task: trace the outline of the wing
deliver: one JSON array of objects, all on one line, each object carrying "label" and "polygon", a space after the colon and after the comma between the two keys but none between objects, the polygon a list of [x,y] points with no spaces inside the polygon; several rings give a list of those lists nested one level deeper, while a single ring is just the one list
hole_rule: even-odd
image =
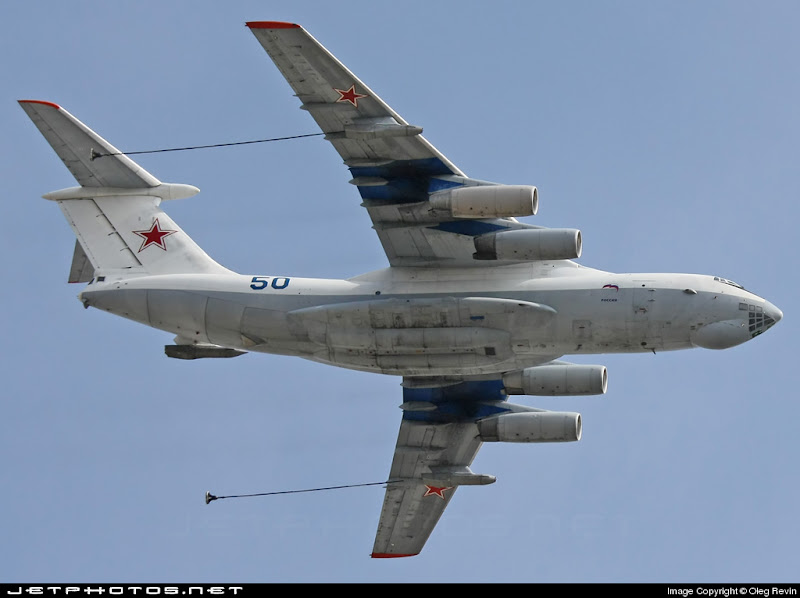
[{"label": "wing", "polygon": [[469,468],[482,444],[477,420],[510,410],[502,391],[502,381],[463,382],[443,387],[405,387],[404,392],[403,415],[373,550],[372,558],[383,558],[413,556],[420,552],[459,485],[480,485],[494,483],[494,476],[474,474]]},{"label": "wing", "polygon": [[449,482],[425,478],[426,474],[430,477],[430,467],[465,467],[471,464],[481,445],[475,424],[430,424],[402,420],[390,475],[372,554],[373,558],[412,556],[420,552],[456,490]]},{"label": "wing", "polygon": [[[507,395],[525,392],[526,388],[517,388],[518,378],[506,376],[493,380],[406,377],[403,381],[403,415],[375,540],[372,558],[383,558],[413,556],[420,552],[459,486],[491,484],[496,481],[495,476],[473,473],[470,467],[483,442],[545,443],[578,441],[581,435],[581,422],[579,413],[547,411],[507,402]],[[552,360],[543,370],[546,374],[526,390],[540,394],[552,394],[548,388],[571,379],[569,391],[573,394],[597,394],[605,392],[605,368],[594,366],[580,366]],[[566,375],[570,368],[579,368],[578,376]]]},{"label": "wing", "polygon": [[[490,265],[476,248],[475,238],[507,230],[539,228],[520,223],[506,216],[529,215],[536,212],[538,196],[534,187],[498,186],[492,183],[470,179],[421,135],[421,128],[408,123],[299,25],[276,22],[249,22],[248,26],[280,70],[302,103],[301,108],[308,111],[342,158],[352,174],[350,182],[358,188],[391,265],[396,266],[442,265],[461,266]],[[498,213],[494,196],[498,190],[514,196],[524,208]],[[470,205],[468,210],[453,209],[456,203]],[[465,189],[472,199],[464,201]],[[488,199],[486,187],[493,188]]]}]

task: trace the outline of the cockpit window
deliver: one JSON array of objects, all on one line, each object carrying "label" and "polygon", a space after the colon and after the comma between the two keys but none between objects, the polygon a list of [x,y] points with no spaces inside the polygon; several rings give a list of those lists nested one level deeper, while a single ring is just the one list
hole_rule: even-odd
[{"label": "cockpit window", "polygon": [[719,277],[714,277],[714,280],[724,284],[730,285],[734,287],[742,290],[746,290],[743,286],[737,283],[730,280]]}]

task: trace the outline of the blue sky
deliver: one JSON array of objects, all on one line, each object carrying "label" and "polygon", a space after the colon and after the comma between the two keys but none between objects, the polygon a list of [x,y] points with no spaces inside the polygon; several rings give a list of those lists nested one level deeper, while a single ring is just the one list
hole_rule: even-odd
[{"label": "blue sky", "polygon": [[[2,3],[0,16],[3,212],[3,388],[0,415],[1,581],[317,581],[577,581],[797,581],[798,418],[795,348],[797,182],[799,6],[792,2],[409,2],[84,2]],[[81,306],[66,281],[74,239],[58,208],[39,196],[76,183],[15,101],[24,98],[58,102],[122,150],[131,151],[317,132],[313,123],[244,23],[250,19],[299,22],[472,178],[539,186],[539,225],[582,229],[585,265],[616,272],[698,272],[731,278],[778,305],[786,316],[770,333],[732,350],[574,358],[609,366],[609,393],[602,397],[525,400],[526,404],[583,413],[584,439],[571,445],[485,445],[472,469],[499,477],[496,485],[461,489],[420,556],[411,559],[369,560],[383,493],[378,487],[203,504],[205,490],[222,495],[380,481],[387,477],[400,418],[400,379],[349,371],[286,357],[250,355],[231,360],[183,362],[163,356],[172,336]],[[163,181],[198,185],[202,194],[164,207],[208,253],[233,270],[255,274],[342,278],[387,265],[342,161],[322,139],[138,157],[137,161]]]}]

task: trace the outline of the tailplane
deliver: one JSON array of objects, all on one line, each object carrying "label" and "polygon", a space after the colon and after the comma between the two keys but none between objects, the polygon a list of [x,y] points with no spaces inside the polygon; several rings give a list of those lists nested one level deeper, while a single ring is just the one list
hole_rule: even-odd
[{"label": "tailplane", "polygon": [[195,186],[163,183],[118,150],[64,109],[53,103],[34,100],[24,100],[19,103],[76,179],[80,186],[47,193],[43,197],[58,203],[77,238],[69,279],[70,282],[88,282],[98,275],[110,278],[152,274],[203,273],[231,273],[207,255],[159,206],[162,200],[190,197],[200,191]]}]

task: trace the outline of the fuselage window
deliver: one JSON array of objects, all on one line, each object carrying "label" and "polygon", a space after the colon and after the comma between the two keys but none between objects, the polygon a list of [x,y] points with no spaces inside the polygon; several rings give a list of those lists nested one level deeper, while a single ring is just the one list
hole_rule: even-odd
[{"label": "fuselage window", "polygon": [[733,286],[737,288],[742,290],[746,290],[743,286],[737,283],[730,280],[719,277],[714,277],[714,280],[721,283]]}]

